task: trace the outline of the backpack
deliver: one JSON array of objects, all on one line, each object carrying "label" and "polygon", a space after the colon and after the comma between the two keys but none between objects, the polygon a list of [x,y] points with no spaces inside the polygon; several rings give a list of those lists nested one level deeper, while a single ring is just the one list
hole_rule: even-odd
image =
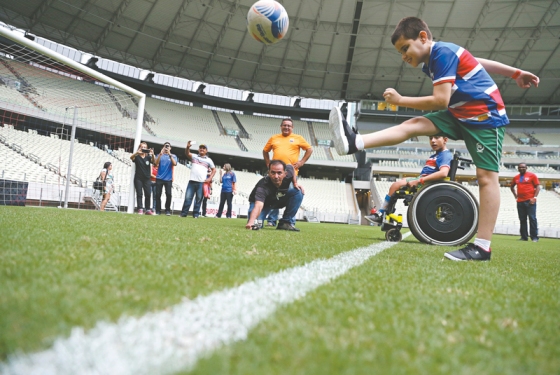
[{"label": "backpack", "polygon": [[107,170],[105,176],[102,180],[101,177],[101,173],[93,183],[93,189],[96,190],[100,190],[100,191],[104,190],[104,189],[106,185],[106,181],[105,180],[108,172]]}]

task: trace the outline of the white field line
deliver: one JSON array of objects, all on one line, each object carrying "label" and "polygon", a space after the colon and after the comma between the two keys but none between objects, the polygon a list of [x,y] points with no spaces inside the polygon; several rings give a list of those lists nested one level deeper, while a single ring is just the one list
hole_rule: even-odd
[{"label": "white field line", "polygon": [[[249,331],[263,320],[271,316],[277,308],[301,298],[311,291],[343,274],[397,243],[381,242],[370,246],[342,253],[328,259],[319,259],[298,267],[289,269],[245,283],[237,287],[220,291],[183,302],[160,312],[147,314],[141,317],[123,317],[116,323],[100,322],[86,333],[82,328],[73,328],[69,338],[57,339],[51,349],[33,354],[19,354],[10,356],[7,362],[0,364],[0,374],[50,375],[59,374],[120,374],[166,374],[193,368],[199,358],[208,355],[217,348],[247,338]],[[410,231],[402,236],[410,235]]]}]

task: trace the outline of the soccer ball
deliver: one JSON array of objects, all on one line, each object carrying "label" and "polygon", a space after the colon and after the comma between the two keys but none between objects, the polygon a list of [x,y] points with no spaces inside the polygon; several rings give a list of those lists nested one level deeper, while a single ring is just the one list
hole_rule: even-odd
[{"label": "soccer ball", "polygon": [[289,25],[289,20],[288,15],[283,6],[278,2],[271,0],[261,0],[252,5],[247,15],[247,27],[250,34],[258,41],[268,45],[273,44],[281,40],[287,33]]}]

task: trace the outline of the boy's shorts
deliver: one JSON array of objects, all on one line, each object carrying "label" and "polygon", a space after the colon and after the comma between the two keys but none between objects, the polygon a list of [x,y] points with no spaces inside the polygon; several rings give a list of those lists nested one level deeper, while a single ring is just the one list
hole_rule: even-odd
[{"label": "boy's shorts", "polygon": [[499,172],[502,150],[503,139],[505,132],[505,126],[496,128],[482,129],[471,127],[462,123],[451,115],[449,111],[444,110],[437,112],[429,113],[423,116],[428,119],[441,131],[438,135],[444,136],[454,140],[464,140],[467,148],[476,167],[490,171]]}]

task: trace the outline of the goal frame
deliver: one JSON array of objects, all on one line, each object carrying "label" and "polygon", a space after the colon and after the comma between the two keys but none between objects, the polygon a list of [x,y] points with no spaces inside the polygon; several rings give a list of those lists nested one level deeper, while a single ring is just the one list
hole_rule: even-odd
[{"label": "goal frame", "polygon": [[[2,36],[61,63],[90,76],[101,82],[105,83],[121,90],[137,98],[138,102],[138,110],[133,150],[135,150],[139,147],[141,140],[146,98],[145,94],[99,72],[75,61],[63,55],[26,38],[22,35],[14,30],[8,28],[4,25],[0,25],[0,36]],[[127,213],[134,213],[135,195],[134,181],[135,169],[135,165],[132,163],[129,190]],[[69,157],[69,163],[71,166],[72,152]],[[67,178],[67,193],[70,182]],[[74,141],[72,138],[72,145]]]}]

